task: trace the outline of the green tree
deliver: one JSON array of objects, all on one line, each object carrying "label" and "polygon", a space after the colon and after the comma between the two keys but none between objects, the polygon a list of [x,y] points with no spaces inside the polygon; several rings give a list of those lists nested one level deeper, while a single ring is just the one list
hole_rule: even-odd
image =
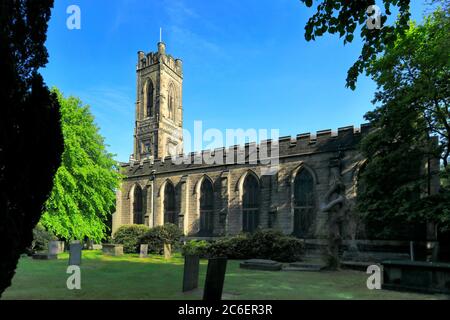
[{"label": "green tree", "polygon": [[70,240],[74,239],[81,240],[86,237],[98,242],[106,236],[107,227],[105,223],[113,211],[115,203],[115,190],[118,186],[120,176],[118,172],[117,163],[113,160],[113,155],[107,152],[103,138],[94,122],[94,118],[88,106],[83,106],[81,101],[74,97],[64,98],[61,92],[54,88],[53,92],[57,95],[61,107],[62,129],[64,140],[64,152],[62,158],[62,163],[57,172],[54,179],[54,186],[51,194],[45,205],[45,211],[41,220],[43,225],[60,237]]},{"label": "green tree", "polygon": [[[357,60],[348,71],[346,82],[346,86],[354,90],[356,86],[357,79],[377,56],[393,45],[398,36],[402,35],[409,27],[408,25],[410,17],[410,0],[384,0],[380,1],[383,5],[380,14],[381,23],[380,28],[368,28],[367,25],[368,18],[373,17],[373,12],[368,12],[369,6],[374,5],[376,0],[359,0],[355,1],[343,0],[300,0],[308,7],[312,7],[313,3],[317,3],[316,13],[310,17],[305,27],[305,38],[308,42],[327,33],[332,34],[337,34],[344,39],[344,44],[353,42],[356,30],[360,29],[360,36],[363,42],[361,53]],[[398,16],[391,25],[387,23],[388,16],[392,15],[392,9],[398,10]],[[442,0],[430,0],[430,3],[446,2]]]},{"label": "green tree", "polygon": [[[374,102],[378,107],[364,116],[372,123],[374,130],[362,142],[362,150],[368,161],[360,177],[361,185],[358,196],[358,207],[366,216],[367,221],[381,227],[385,237],[394,232],[393,228],[403,221],[420,222],[431,221],[437,223],[443,231],[450,226],[450,191],[445,183],[449,170],[448,166],[450,127],[449,101],[450,97],[450,22],[448,9],[438,9],[426,18],[423,25],[411,25],[407,32],[398,36],[393,47],[386,49],[385,54],[372,62],[368,68],[368,73],[377,84]],[[440,159],[442,179],[441,192],[432,195],[430,181],[430,166],[432,159]]]},{"label": "green tree", "polygon": [[30,0],[16,0],[14,1],[2,1],[0,5],[0,170],[0,241],[2,248],[0,256],[0,296],[11,283],[20,255],[30,246],[33,239],[33,229],[40,219],[42,207],[50,192],[53,184],[53,177],[60,163],[63,150],[63,144],[60,123],[59,107],[56,97],[50,93],[38,71],[39,68],[45,66],[48,56],[45,44],[48,23],[53,5],[53,0],[34,1]]}]

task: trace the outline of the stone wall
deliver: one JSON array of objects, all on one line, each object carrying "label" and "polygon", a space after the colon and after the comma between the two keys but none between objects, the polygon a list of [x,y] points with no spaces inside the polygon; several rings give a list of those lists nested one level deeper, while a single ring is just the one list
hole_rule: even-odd
[{"label": "stone wall", "polygon": [[[137,184],[143,189],[145,224],[152,226],[164,224],[164,186],[170,182],[176,187],[176,208],[179,215],[179,223],[186,235],[195,236],[199,229],[199,192],[202,179],[210,179],[214,188],[214,236],[232,235],[242,231],[242,185],[246,176],[251,174],[256,176],[260,186],[260,204],[259,227],[264,228],[272,227],[281,230],[287,235],[293,232],[293,184],[296,174],[308,169],[314,180],[315,219],[311,229],[311,237],[323,237],[325,233],[324,227],[327,217],[320,209],[325,195],[329,189],[332,178],[331,167],[338,166],[341,178],[346,187],[346,195],[348,199],[353,199],[356,193],[356,176],[362,159],[356,148],[361,136],[368,130],[364,125],[361,131],[348,127],[339,129],[335,135],[329,130],[319,131],[316,135],[302,134],[294,138],[284,137],[279,139],[279,167],[274,175],[265,175],[267,167],[259,161],[253,164],[215,164],[209,165],[205,163],[177,164],[175,160],[170,158],[132,162],[122,165],[122,170],[126,177],[123,181],[117,200],[117,211],[114,218],[113,232],[120,225],[133,223],[132,205],[133,197],[133,189]],[[227,151],[238,153],[237,145],[227,149],[219,149],[203,152],[203,154],[224,151],[224,157]],[[357,222],[348,220],[347,229],[355,231]],[[247,157],[250,151],[250,143],[243,150]],[[184,156],[193,160],[198,154],[193,153]]]}]

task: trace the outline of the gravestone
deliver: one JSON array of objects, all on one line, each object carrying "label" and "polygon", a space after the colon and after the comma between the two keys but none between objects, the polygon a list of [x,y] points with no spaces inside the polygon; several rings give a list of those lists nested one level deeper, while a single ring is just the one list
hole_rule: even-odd
[{"label": "gravestone", "polygon": [[82,243],[81,245],[80,241],[73,241],[70,243],[69,250],[69,265],[75,265],[79,266],[81,263],[82,247]]},{"label": "gravestone", "polygon": [[64,243],[60,241],[50,241],[48,245],[48,249],[49,255],[56,255],[63,252],[64,248]]},{"label": "gravestone", "polygon": [[164,258],[166,259],[170,259],[172,256],[171,244],[164,243]]},{"label": "gravestone", "polygon": [[207,273],[206,276],[204,289],[203,300],[208,301],[220,301],[222,297],[222,293],[225,276],[227,262],[227,258],[223,257],[219,257],[217,258],[210,258],[208,261]]},{"label": "gravestone", "polygon": [[123,254],[123,245],[113,244],[103,244],[102,247],[102,251],[104,255],[117,256],[122,256]]},{"label": "gravestone", "polygon": [[148,257],[148,244],[141,244],[140,247],[140,258],[144,258]]},{"label": "gravestone", "polygon": [[87,239],[85,243],[85,248],[83,249],[89,250],[93,250],[93,241],[89,239]]},{"label": "gravestone", "polygon": [[185,255],[184,271],[183,278],[183,287],[182,291],[184,292],[192,290],[198,287],[199,269],[199,256],[197,255]]}]

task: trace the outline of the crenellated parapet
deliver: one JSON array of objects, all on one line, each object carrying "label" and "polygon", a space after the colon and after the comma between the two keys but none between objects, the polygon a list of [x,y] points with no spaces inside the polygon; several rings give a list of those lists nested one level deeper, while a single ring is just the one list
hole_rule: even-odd
[{"label": "crenellated parapet", "polygon": [[176,157],[169,156],[156,159],[150,158],[137,161],[132,160],[128,163],[122,164],[122,168],[130,175],[138,174],[142,174],[151,169],[157,172],[170,172],[176,170],[181,170],[199,168],[245,164],[264,165],[270,163],[267,161],[276,158],[281,159],[304,155],[331,152],[335,152],[356,149],[362,137],[370,131],[370,124],[364,124],[357,128],[350,126],[338,128],[336,131],[329,129],[317,131],[316,133],[304,133],[293,136],[285,136],[275,140],[270,139],[261,141],[261,143],[257,144],[253,142],[242,145],[236,145],[180,155]]},{"label": "crenellated parapet", "polygon": [[166,53],[165,46],[161,41],[158,45],[158,52],[151,52],[146,54],[144,51],[138,51],[138,55],[137,68],[139,70],[149,67],[157,65],[161,63],[168,67],[177,74],[181,76],[183,74],[182,61],[181,59],[175,58],[171,55]]}]

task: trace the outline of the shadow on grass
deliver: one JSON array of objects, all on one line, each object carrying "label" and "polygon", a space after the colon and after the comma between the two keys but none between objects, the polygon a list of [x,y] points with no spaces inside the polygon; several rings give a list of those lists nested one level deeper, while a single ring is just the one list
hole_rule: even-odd
[{"label": "shadow on grass", "polygon": [[[12,285],[4,294],[3,299],[200,299],[201,296],[181,294],[184,259],[179,255],[167,260],[160,256],[150,256],[146,258],[139,258],[139,255],[126,255],[117,257],[105,256],[100,252],[90,251],[83,251],[81,267],[81,290],[68,290],[66,284],[67,278],[71,275],[66,273],[68,262],[68,253],[60,254],[57,260],[40,261],[26,257],[21,259]],[[202,261],[201,266],[199,283],[203,282],[206,262]]]},{"label": "shadow on grass", "polygon": [[[101,251],[83,251],[81,270],[81,290],[68,290],[66,284],[67,279],[70,275],[66,273],[68,262],[68,253],[59,254],[58,260],[40,261],[27,257],[20,260],[16,275],[13,280],[13,284],[4,294],[3,299],[145,299],[177,299],[184,300],[201,299],[208,260],[201,260],[199,280],[199,289],[186,293],[181,293],[184,259],[179,253],[167,260],[158,255],[151,255],[147,258],[139,258],[138,253],[116,257],[102,255]],[[367,275],[363,272],[354,271],[324,272],[268,271],[258,271],[239,268],[239,261],[228,260],[223,299],[439,299],[444,297],[440,296],[378,290],[368,290],[366,286]]]}]

